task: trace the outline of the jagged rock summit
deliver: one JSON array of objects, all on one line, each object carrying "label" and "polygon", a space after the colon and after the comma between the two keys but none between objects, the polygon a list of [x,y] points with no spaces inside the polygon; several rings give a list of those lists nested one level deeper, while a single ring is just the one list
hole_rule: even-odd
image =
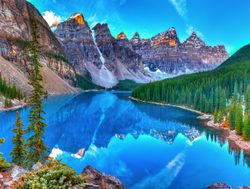
[{"label": "jagged rock summit", "polygon": [[82,75],[90,75],[93,82],[98,85],[106,88],[110,88],[116,85],[121,80],[127,80],[125,79],[133,80],[140,83],[149,81],[149,77],[145,73],[140,56],[129,47],[129,42],[124,33],[119,36],[118,39],[127,41],[127,44],[124,43],[120,44],[111,34],[107,24],[97,24],[92,30],[84,19],[83,15],[79,13],[76,13],[67,20],[59,24],[55,31],[55,34],[62,44],[64,48],[65,53],[69,59],[69,61],[75,68],[78,73]]},{"label": "jagged rock summit", "polygon": [[[21,82],[22,88],[25,92],[30,92],[30,87],[27,81],[29,75],[28,71],[31,65],[25,47],[31,39],[31,19],[35,19],[38,24],[38,32],[41,37],[39,42],[42,47],[41,61],[43,66],[44,85],[48,93],[52,94],[65,93],[70,93],[78,91],[73,87],[77,83],[76,79],[79,75],[88,79],[95,84],[107,88],[111,88],[118,84],[121,80],[131,80],[137,83],[144,83],[184,74],[209,70],[215,68],[227,59],[228,55],[223,45],[213,47],[206,45],[194,32],[184,43],[180,42],[176,30],[172,27],[165,31],[149,39],[144,39],[140,37],[139,33],[135,33],[130,41],[125,32],[122,32],[115,37],[113,37],[107,24],[97,24],[92,30],[81,13],[74,13],[65,21],[57,25],[53,34],[46,22],[36,8],[31,4],[24,0],[0,0],[1,4],[0,9],[0,55],[5,59],[0,59],[2,67],[0,68],[0,72],[15,70],[16,75],[2,74],[5,79],[19,86]],[[6,60],[10,63],[5,64]],[[15,67],[6,67],[6,65],[11,66]]]},{"label": "jagged rock summit", "polygon": [[[228,54],[225,49],[224,45],[219,45],[214,47],[206,45],[206,43],[199,38],[194,31],[189,38],[185,42],[181,43],[177,35],[177,32],[173,26],[166,31],[159,34],[149,39],[141,39],[137,32],[130,41],[133,50],[141,56],[145,69],[155,76],[155,79],[161,79],[164,77],[172,77],[184,74],[205,71],[210,70],[215,68],[229,58]],[[160,74],[162,77],[158,77]]]},{"label": "jagged rock summit", "polygon": [[189,38],[183,43],[183,46],[187,48],[199,48],[204,47],[206,46],[205,42],[200,39],[194,31]]},{"label": "jagged rock summit", "polygon": [[92,30],[81,13],[74,13],[69,19],[62,23],[60,23],[55,31],[55,34],[64,47],[64,51],[71,63],[80,74],[86,74],[90,75],[93,82],[98,85],[106,88],[110,88],[114,86],[121,80],[132,80],[138,83],[143,83],[195,72],[210,70],[218,66],[229,57],[223,45],[214,47],[208,46],[194,32],[185,42],[181,43],[174,27],[169,28],[168,30],[157,35],[149,39],[143,39],[136,32],[130,41],[124,31],[120,33],[114,39],[107,24],[97,24]]}]

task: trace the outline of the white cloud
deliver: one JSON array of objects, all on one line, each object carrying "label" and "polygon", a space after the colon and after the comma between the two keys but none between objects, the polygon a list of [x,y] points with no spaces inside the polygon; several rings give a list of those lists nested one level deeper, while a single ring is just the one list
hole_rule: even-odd
[{"label": "white cloud", "polygon": [[98,19],[96,14],[95,14],[91,16],[87,19],[87,20],[90,25],[91,28],[95,27],[98,23],[104,24],[102,23],[107,23],[107,18],[103,19],[102,20]]},{"label": "white cloud", "polygon": [[45,11],[43,14],[43,18],[46,20],[50,27],[55,26],[62,21],[62,20],[61,16],[57,16],[53,11]]},{"label": "white cloud", "polygon": [[204,38],[205,37],[203,33],[198,30],[191,25],[187,25],[186,28],[186,33],[189,35],[191,35],[194,31],[199,37]]},{"label": "white cloud", "polygon": [[185,18],[187,12],[187,8],[186,6],[187,0],[169,0],[170,2],[175,8],[178,13],[181,17]]}]

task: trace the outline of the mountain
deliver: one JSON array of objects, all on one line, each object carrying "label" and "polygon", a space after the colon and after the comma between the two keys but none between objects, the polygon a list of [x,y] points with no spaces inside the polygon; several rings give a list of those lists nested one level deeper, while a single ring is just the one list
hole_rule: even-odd
[{"label": "mountain", "polygon": [[222,64],[221,63],[220,67],[227,66],[227,65],[240,63],[241,65],[244,62],[249,62],[250,58],[250,44],[248,45],[247,45],[243,47],[232,56],[226,61]]},{"label": "mountain", "polygon": [[54,33],[63,45],[64,51],[68,58],[70,63],[74,66],[78,74],[83,75],[89,74],[93,82],[98,85],[107,88],[114,87],[121,80],[131,80],[142,83],[148,82],[150,78],[145,74],[140,56],[128,47],[124,46],[120,46],[116,39],[111,34],[107,24],[98,24],[91,30],[83,15],[78,13],[75,13],[68,19],[58,25]]},{"label": "mountain", "polygon": [[[126,34],[123,31],[114,38],[111,33],[107,24],[97,24],[92,30],[89,26],[83,15],[79,13],[75,13],[68,19],[58,25],[54,33],[61,43],[68,58],[70,63],[74,66],[79,75],[83,77],[90,76],[92,82],[97,85],[107,88],[111,88],[124,80],[131,81],[131,86],[134,85],[133,82],[140,83],[146,83],[150,81],[160,80],[166,78],[188,73],[199,72],[213,69],[219,65],[229,57],[223,45],[214,47],[208,46],[194,33],[182,44],[177,35],[175,28],[171,28],[149,39],[141,39],[139,33],[135,33],[131,40],[128,39]],[[123,82],[123,85],[128,82]]]},{"label": "mountain", "polygon": [[70,64],[68,64],[64,54],[63,53],[63,49],[60,43],[54,35],[49,26],[35,7],[25,0],[0,0],[0,29],[1,27],[0,36],[0,65],[1,63],[0,71],[3,78],[24,91],[22,92],[28,93],[32,90],[27,81],[29,74],[30,63],[27,50],[28,41],[31,41],[31,19],[35,19],[38,26],[38,32],[40,36],[39,42],[42,48],[41,58],[41,62],[43,66],[42,73],[45,79],[44,80],[45,90],[50,94],[72,93],[78,91],[70,85],[75,84],[75,74],[74,70]]},{"label": "mountain", "polygon": [[[112,88],[117,85],[127,88],[125,85],[136,86],[136,83],[147,83],[153,81],[188,73],[197,72],[213,69],[226,59],[228,56],[223,46],[209,47],[194,33],[183,43],[181,43],[174,28],[172,28],[155,36],[150,39],[141,39],[137,32],[130,41],[124,31],[118,34],[116,38],[113,37],[107,24],[97,24],[92,30],[82,14],[76,13],[66,20],[58,25],[53,33],[48,25],[36,8],[31,4],[24,0],[0,0],[0,29],[0,55],[5,59],[0,59],[1,64],[12,66],[5,69],[11,70],[15,69],[14,73],[19,74],[2,74],[3,79],[21,88],[26,94],[32,90],[27,81],[29,74],[30,63],[27,50],[28,43],[31,39],[31,20],[35,19],[38,25],[38,29],[40,37],[39,41],[42,48],[41,56],[41,60],[43,67],[42,71],[43,75],[45,88],[49,94],[73,93],[77,91],[73,86],[77,85],[84,89]],[[6,72],[2,66],[0,72]],[[8,60],[8,64],[4,63]]]},{"label": "mountain", "polygon": [[183,43],[181,43],[177,35],[175,28],[171,27],[170,29],[155,36],[150,39],[141,39],[137,32],[130,41],[132,47],[138,54],[142,56],[142,60],[144,64],[146,69],[152,72],[158,72],[164,76],[162,77],[170,77],[177,76],[182,74],[198,72],[210,70],[215,68],[227,59],[228,55],[223,45],[219,45],[215,47],[207,46],[204,41],[199,38],[196,33],[192,33],[192,35]]},{"label": "mountain", "polygon": [[214,70],[205,72],[181,76],[174,78],[152,83],[147,84],[139,86],[133,91],[132,96],[136,98],[148,101],[153,101],[173,104],[185,106],[198,110],[209,113],[213,113],[217,110],[224,112],[226,111],[226,104],[227,100],[231,98],[235,90],[236,93],[243,94],[247,91],[247,88],[250,84],[250,45],[247,45],[238,51],[220,66]]}]

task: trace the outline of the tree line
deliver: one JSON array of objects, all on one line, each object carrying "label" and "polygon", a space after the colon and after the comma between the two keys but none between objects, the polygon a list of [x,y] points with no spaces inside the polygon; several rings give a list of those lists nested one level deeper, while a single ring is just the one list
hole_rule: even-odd
[{"label": "tree line", "polygon": [[2,77],[0,73],[0,93],[5,99],[4,104],[5,108],[11,107],[12,105],[11,101],[12,99],[16,99],[20,100],[24,98],[24,94],[22,93],[20,89],[19,89],[14,85],[9,82],[5,82],[7,81],[3,78]]},{"label": "tree line", "polygon": [[[232,129],[236,129],[237,134],[243,134],[243,130],[245,130],[245,139],[250,139],[248,132],[250,126],[249,119],[250,121],[249,113],[250,105],[249,101],[250,87],[250,45],[239,52],[220,67],[212,71],[205,72],[181,76],[176,78],[140,85],[132,93],[133,97],[147,101],[161,102],[162,103],[179,105],[191,108],[205,113],[214,114],[215,122],[225,121],[225,126],[228,125]],[[243,129],[243,125],[245,125],[245,129]],[[240,52],[244,51],[244,53]]]}]

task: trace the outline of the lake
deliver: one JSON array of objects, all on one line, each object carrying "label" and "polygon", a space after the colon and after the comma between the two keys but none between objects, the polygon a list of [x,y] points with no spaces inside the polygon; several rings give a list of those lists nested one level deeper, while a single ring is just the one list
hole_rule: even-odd
[{"label": "lake", "polygon": [[[47,126],[45,136],[45,141],[56,158],[67,164],[80,174],[86,165],[90,165],[105,173],[115,176],[120,179],[125,186],[130,189],[153,189],[179,188],[200,189],[216,182],[225,182],[235,187],[246,185],[250,185],[250,156],[242,152],[226,140],[226,135],[221,131],[215,131],[214,129],[205,127],[205,121],[197,119],[197,114],[177,108],[134,102],[128,99],[129,93],[123,92],[88,92],[76,95],[67,95],[51,96],[43,102],[46,113]],[[0,137],[4,137],[7,141],[0,148],[9,161],[12,147],[11,138],[12,140],[12,126],[15,121],[15,112],[0,112]],[[22,121],[27,125],[29,109],[31,108],[28,107],[18,110],[22,117]],[[75,154],[81,149],[85,149],[84,157],[80,157]]]}]

